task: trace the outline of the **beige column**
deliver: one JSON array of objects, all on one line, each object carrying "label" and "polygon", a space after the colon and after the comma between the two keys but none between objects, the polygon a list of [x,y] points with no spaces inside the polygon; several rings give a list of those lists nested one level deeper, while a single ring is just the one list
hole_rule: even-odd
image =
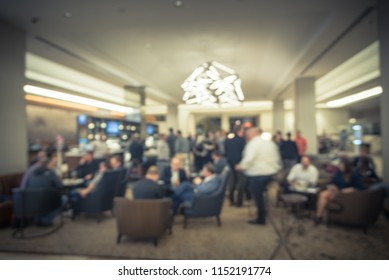
[{"label": "beige column", "polygon": [[301,130],[302,136],[306,138],[308,145],[307,154],[317,154],[317,139],[316,118],[315,95],[315,77],[304,77],[296,80],[295,83],[294,109],[295,121],[295,130]]},{"label": "beige column", "polygon": [[174,104],[172,105],[167,105],[166,123],[168,128],[172,128],[175,130],[177,129],[178,125],[178,106]]},{"label": "beige column", "polygon": [[284,123],[285,114],[284,113],[284,101],[282,100],[276,100],[274,101],[273,102],[273,133],[274,133],[278,130],[279,130],[284,133],[285,126]]},{"label": "beige column", "polygon": [[227,132],[231,131],[230,130],[229,115],[227,114],[222,114],[221,117],[221,129],[222,129]]},{"label": "beige column", "polygon": [[0,94],[1,98],[0,107],[0,123],[1,137],[0,154],[2,158],[0,161],[0,175],[25,171],[27,164],[27,149],[28,151],[27,138],[26,103],[25,103],[23,87],[25,84],[25,64],[26,42],[26,33],[15,27],[6,25],[0,22],[0,37],[2,40],[0,46]]},{"label": "beige column", "polygon": [[381,107],[380,111],[381,117],[381,146],[382,150],[383,170],[383,179],[387,184],[389,181],[389,112],[388,108],[389,104],[389,16],[388,18],[389,10],[389,2],[386,0],[378,0],[378,37],[380,45],[380,61],[381,81],[381,85],[383,88],[383,92],[381,95]]}]

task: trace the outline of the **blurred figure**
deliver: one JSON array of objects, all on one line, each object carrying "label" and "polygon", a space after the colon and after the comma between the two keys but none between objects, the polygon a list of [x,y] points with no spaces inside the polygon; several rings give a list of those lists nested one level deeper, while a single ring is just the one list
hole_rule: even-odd
[{"label": "blurred figure", "polygon": [[170,154],[170,158],[174,157],[175,153],[176,153],[175,149],[176,135],[175,136],[173,128],[169,128],[169,134],[166,140],[169,147]]},{"label": "blurred figure", "polygon": [[301,135],[301,131],[299,130],[297,130],[296,133],[295,143],[296,143],[298,149],[299,159],[300,160],[302,156],[306,154],[308,144],[306,139]]},{"label": "blurred figure", "polygon": [[212,154],[213,163],[215,168],[215,173],[217,174],[221,174],[224,169],[227,165],[227,160],[222,155],[220,150],[215,150],[217,151],[213,151]]},{"label": "blurred figure", "polygon": [[94,158],[93,152],[87,152],[80,160],[78,165],[75,169],[76,174],[77,178],[82,178],[86,180],[87,181],[92,179],[95,173],[98,169],[98,165]]},{"label": "blurred figure", "polygon": [[136,199],[156,199],[163,198],[164,194],[163,188],[157,183],[160,175],[157,167],[155,166],[150,166],[146,174],[144,179],[140,180],[134,184],[132,192],[133,192],[133,198]]},{"label": "blurred figure", "polygon": [[97,164],[101,162],[101,161],[105,161],[109,153],[109,149],[106,143],[103,139],[104,138],[104,134],[101,132],[100,132],[96,139],[90,142],[90,146],[91,146],[93,152],[94,158],[97,162]]},{"label": "blurred figure", "polygon": [[273,137],[273,140],[278,147],[281,148],[282,145],[284,141],[282,134],[283,133],[279,130],[277,130]]},{"label": "blurred figure", "polygon": [[171,165],[165,167],[159,179],[163,181],[165,185],[167,185],[172,188],[176,188],[183,182],[187,180],[187,178],[185,170],[181,168],[181,160],[177,157],[175,157],[171,159]]},{"label": "blurred figure", "polygon": [[298,152],[297,144],[293,141],[291,139],[291,133],[289,132],[285,135],[287,135],[287,140],[283,141],[280,147],[280,151],[284,169],[288,169],[292,167],[293,165],[297,163],[299,155]]},{"label": "blurred figure", "polygon": [[207,154],[207,150],[205,149],[205,145],[204,143],[205,139],[203,135],[202,134],[198,134],[196,138],[195,145],[193,149],[194,158],[194,162],[195,172],[200,172],[202,169],[205,163],[205,158]]},{"label": "blurred figure", "polygon": [[182,136],[182,132],[178,129],[175,142],[175,157],[177,157],[182,160],[183,167],[188,174],[190,170],[189,165],[190,144],[188,139]]},{"label": "blurred figure", "polygon": [[45,151],[39,151],[37,155],[37,158],[34,164],[31,165],[24,173],[19,187],[22,189],[25,189],[29,179],[34,171],[38,168],[43,165],[43,163],[47,161],[47,156]]},{"label": "blurred figure", "polygon": [[318,170],[317,169],[314,165],[312,165],[310,160],[308,156],[303,156],[300,163],[297,164],[293,166],[290,172],[287,177],[287,181],[289,186],[293,186],[297,188],[300,187],[307,187],[312,186],[312,187],[316,186],[318,180],[319,174]]},{"label": "blurred figure", "polygon": [[257,210],[257,218],[253,220],[248,221],[249,224],[262,225],[266,224],[266,209],[264,203],[263,194],[266,190],[268,184],[272,178],[281,168],[279,150],[273,141],[267,141],[261,138],[262,130],[257,128],[249,128],[246,133],[247,144],[244,149],[242,160],[236,165],[235,170],[244,171],[248,178],[249,189],[252,193],[256,202]]},{"label": "blurred figure", "polygon": [[167,139],[165,134],[160,134],[159,139],[157,143],[157,151],[158,161],[169,161],[170,159],[170,150],[166,140]]},{"label": "blurred figure", "polygon": [[373,181],[379,181],[380,179],[377,175],[375,169],[375,165],[373,160],[370,156],[370,145],[368,144],[362,144],[360,148],[360,155],[354,158],[352,163],[355,168],[359,171],[362,177],[362,179],[369,179]]},{"label": "blurred figure", "polygon": [[[236,204],[236,206],[241,207],[243,204],[243,195],[245,188],[246,190],[247,182],[245,175],[242,172],[235,169],[235,167],[242,159],[242,155],[246,142],[244,138],[244,131],[243,127],[239,126],[233,129],[233,134],[230,134],[227,138],[225,142],[225,154],[227,162],[230,168],[229,185],[229,195],[230,205],[232,206]],[[247,190],[246,195],[248,196],[245,198],[249,199],[251,198]],[[235,191],[237,191],[237,201],[235,198]]]},{"label": "blurred figure", "polygon": [[217,148],[222,156],[225,155],[225,148],[226,132],[224,130],[220,130],[215,132],[215,140],[217,147]]},{"label": "blurred figure", "polygon": [[[58,189],[62,187],[62,183],[60,179],[53,170],[52,167],[56,165],[56,157],[54,156],[50,159],[46,157],[42,158],[39,162],[39,166],[32,172],[26,183],[25,189],[55,189],[60,190]],[[60,208],[55,210],[48,214],[38,217],[38,225],[45,226],[51,226],[55,217],[60,213],[62,209]],[[65,198],[63,198],[63,206],[67,202]]]},{"label": "blurred figure", "polygon": [[179,207],[181,203],[186,202],[192,202],[194,194],[202,196],[208,196],[214,193],[219,190],[220,186],[220,181],[219,177],[215,174],[215,170],[212,163],[207,163],[204,167],[201,174],[205,177],[203,181],[199,176],[193,180],[193,184],[188,181],[183,183],[175,190],[172,198],[173,200],[173,213],[176,214]]},{"label": "blurred figure", "polygon": [[360,173],[352,169],[352,164],[348,158],[344,157],[345,158],[341,158],[339,165],[339,169],[336,173],[332,178],[330,183],[325,191],[320,192],[319,197],[317,203],[317,209],[315,218],[314,222],[316,226],[321,223],[325,209],[329,202],[335,200],[339,192],[346,193],[357,191],[362,189],[362,185]]},{"label": "blurred figure", "polygon": [[339,137],[340,143],[339,147],[340,151],[346,151],[347,149],[348,134],[346,129],[343,129],[340,133]]},{"label": "blurred figure", "polygon": [[113,155],[115,156],[111,156],[109,160],[110,166],[113,170],[117,170],[122,168],[122,163],[120,157],[117,155]]}]

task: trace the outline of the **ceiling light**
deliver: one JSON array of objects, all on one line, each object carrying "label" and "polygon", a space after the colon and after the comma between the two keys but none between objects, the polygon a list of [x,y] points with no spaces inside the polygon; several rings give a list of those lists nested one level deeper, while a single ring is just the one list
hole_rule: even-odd
[{"label": "ceiling light", "polygon": [[72,109],[84,111],[95,112],[98,110],[97,108],[85,105],[72,103],[73,102],[68,102],[54,99],[41,97],[40,96],[30,95],[28,94],[24,96],[27,101],[49,105],[61,107],[69,109]]},{"label": "ceiling light", "polygon": [[177,0],[174,2],[174,6],[178,8],[181,8],[183,4],[183,1],[181,0]]},{"label": "ceiling light", "polygon": [[123,106],[106,102],[96,100],[79,96],[48,89],[43,88],[30,85],[24,85],[24,91],[28,93],[34,94],[39,96],[57,99],[74,103],[86,105],[115,112],[123,113],[128,114],[133,112],[135,110],[132,108]]},{"label": "ceiling light", "polygon": [[244,99],[244,95],[241,86],[241,81],[234,70],[220,63],[214,61],[205,63],[195,69],[189,77],[184,82],[181,86],[184,91],[183,100],[188,104],[214,105],[227,106],[239,106]]},{"label": "ceiling light", "polygon": [[377,86],[377,87],[372,88],[352,95],[328,102],[325,104],[329,107],[335,108],[336,107],[340,107],[359,101],[376,96],[382,93],[383,91],[382,87],[381,86]]},{"label": "ceiling light", "polygon": [[70,19],[72,16],[71,12],[65,12],[63,15],[65,18]]}]

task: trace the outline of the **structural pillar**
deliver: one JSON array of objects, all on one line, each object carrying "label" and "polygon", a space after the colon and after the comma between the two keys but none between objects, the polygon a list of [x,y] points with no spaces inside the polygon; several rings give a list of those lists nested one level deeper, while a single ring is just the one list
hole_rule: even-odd
[{"label": "structural pillar", "polygon": [[383,180],[387,183],[389,182],[389,112],[388,108],[389,104],[389,39],[389,2],[386,0],[378,0],[378,36],[380,48],[380,67],[381,75],[380,80],[383,91],[381,95],[380,109],[381,121],[381,143],[382,155],[383,167],[382,171],[383,176]]},{"label": "structural pillar", "polygon": [[282,132],[284,132],[285,127],[284,122],[284,101],[282,100],[277,100],[273,101],[273,133],[274,133],[278,130],[280,130]]},{"label": "structural pillar", "polygon": [[178,106],[174,104],[172,105],[167,105],[167,111],[166,120],[167,126],[168,128],[172,128],[176,130],[178,126]]},{"label": "structural pillar", "polygon": [[25,64],[26,42],[26,33],[18,28],[6,25],[0,22],[0,37],[3,39],[0,45],[0,116],[0,122],[1,138],[0,153],[2,157],[0,161],[0,175],[25,171],[27,165],[27,154],[28,150],[27,135],[26,105],[24,97],[23,87],[25,83]]},{"label": "structural pillar", "polygon": [[140,99],[140,113],[141,117],[140,130],[140,135],[142,139],[145,139],[147,135],[146,130],[146,112],[145,108],[146,104],[146,95],[145,88],[144,86],[140,86],[139,88],[138,86],[138,92]]},{"label": "structural pillar", "polygon": [[229,116],[226,114],[222,114],[221,117],[221,129],[227,132],[231,131],[230,130]]},{"label": "structural pillar", "polygon": [[300,130],[302,135],[306,139],[308,143],[307,154],[317,154],[317,139],[316,118],[315,95],[315,77],[304,77],[296,80],[295,81],[294,111],[295,119],[295,131]]}]

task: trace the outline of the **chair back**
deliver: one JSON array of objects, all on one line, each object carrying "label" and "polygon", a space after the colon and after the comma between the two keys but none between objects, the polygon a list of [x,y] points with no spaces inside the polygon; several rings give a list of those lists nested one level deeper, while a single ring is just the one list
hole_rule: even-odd
[{"label": "chair back", "polygon": [[171,220],[171,201],[167,199],[139,199],[131,200],[126,198],[116,197],[114,201],[114,211],[117,224],[118,233],[130,236],[131,237],[156,237],[162,235],[170,224]]},{"label": "chair back", "polygon": [[221,212],[223,205],[226,190],[227,180],[229,173],[229,169],[225,169],[219,176],[219,186],[218,190],[214,193],[206,196],[202,195],[196,195],[193,197],[192,206],[184,210],[184,215],[192,217],[206,217],[219,216]]},{"label": "chair back", "polygon": [[124,169],[120,169],[120,176],[119,176],[117,181],[116,186],[115,196],[120,197],[124,197],[126,193],[128,180],[127,175],[128,172],[127,169],[123,168]]},{"label": "chair back", "polygon": [[16,218],[31,217],[40,216],[51,212],[57,209],[61,208],[62,202],[61,198],[61,194],[58,190],[54,189],[36,189],[21,189],[17,188],[13,190],[13,205],[14,215]]}]

